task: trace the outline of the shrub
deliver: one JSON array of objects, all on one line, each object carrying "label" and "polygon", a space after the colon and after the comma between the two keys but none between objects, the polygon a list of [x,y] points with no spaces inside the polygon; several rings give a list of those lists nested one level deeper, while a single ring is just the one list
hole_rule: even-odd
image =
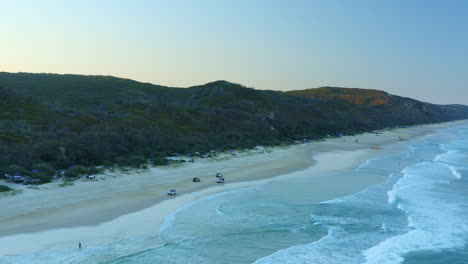
[{"label": "shrub", "polygon": [[138,168],[142,164],[146,163],[146,158],[142,156],[131,156],[128,161],[129,161],[130,166]]},{"label": "shrub", "polygon": [[122,166],[128,166],[129,164],[129,162],[127,158],[123,157],[117,157],[115,160],[117,164],[117,165]]},{"label": "shrub", "polygon": [[75,171],[70,169],[71,170],[67,170],[64,175],[66,177],[71,178],[75,178],[80,176],[80,174]]},{"label": "shrub", "polygon": [[114,165],[115,164],[109,161],[105,161],[103,164],[104,167],[109,168],[113,167]]},{"label": "shrub", "polygon": [[95,167],[97,166],[90,166],[88,170],[88,173],[91,174],[97,174],[99,172],[97,168]]},{"label": "shrub", "polygon": [[153,165],[157,165],[155,166],[162,165],[167,165],[169,163],[168,160],[168,159],[161,157],[157,157],[159,158],[155,158],[153,161]]},{"label": "shrub", "polygon": [[73,184],[75,183],[66,181],[64,182],[63,183],[58,185],[59,187],[63,187],[75,185]]},{"label": "shrub", "polygon": [[13,190],[13,189],[9,187],[4,185],[0,185],[0,192],[5,192]]},{"label": "shrub", "polygon": [[150,155],[157,157],[163,157],[171,155],[172,152],[162,151],[155,151],[157,152],[152,152],[152,154]]},{"label": "shrub", "polygon": [[25,172],[25,169],[22,167],[18,165],[14,165],[14,164],[12,165],[7,166],[9,167],[4,168],[4,171],[9,174],[15,174],[13,173],[18,172],[22,174]]},{"label": "shrub", "polygon": [[47,163],[37,163],[32,166],[32,171],[31,176],[34,178],[41,180],[42,183],[46,183],[51,181],[53,179],[55,172],[54,168],[49,164]]},{"label": "shrub", "polygon": [[36,164],[33,164],[32,167],[33,171],[36,170],[37,170],[41,173],[54,176],[53,175],[55,174],[55,170],[50,164],[46,163],[40,163]]},{"label": "shrub", "polygon": [[89,173],[89,169],[88,168],[84,166],[76,165],[65,172],[65,177],[69,177],[71,178],[76,177]]},{"label": "shrub", "polygon": [[78,166],[74,166],[72,169],[76,171],[81,174],[84,174],[89,173],[89,168],[88,168],[84,166],[76,165]]},{"label": "shrub", "polygon": [[40,183],[47,183],[52,181],[53,177],[53,175],[42,173],[37,173],[33,172],[31,176],[36,179],[38,179],[42,182]]}]

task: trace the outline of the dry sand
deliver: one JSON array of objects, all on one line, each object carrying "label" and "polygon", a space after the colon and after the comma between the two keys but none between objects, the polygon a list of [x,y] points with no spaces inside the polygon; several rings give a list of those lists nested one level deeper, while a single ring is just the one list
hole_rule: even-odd
[{"label": "dry sand", "polygon": [[[317,202],[352,193],[386,180],[369,176],[350,179],[344,179],[329,173],[349,168],[355,168],[370,158],[383,155],[385,151],[394,147],[410,144],[412,138],[420,137],[463,122],[464,121],[386,131],[382,135],[367,134],[330,139],[325,141],[267,149],[259,149],[233,155],[225,154],[213,159],[200,159],[194,164],[153,168],[142,171],[133,171],[127,174],[109,172],[98,176],[96,180],[78,180],[73,186],[59,187],[57,182],[39,186],[39,190],[25,187],[19,194],[0,197],[0,256],[12,255],[69,248],[76,248],[79,241],[83,242],[87,247],[107,244],[130,238],[143,238],[157,235],[164,220],[170,213],[198,199],[222,192],[254,186],[289,177],[296,177],[304,173],[305,169],[315,177],[321,188],[313,191]],[[226,184],[216,184],[214,175],[218,170],[226,176]],[[177,197],[167,197],[166,192],[170,189],[177,189],[178,193]],[[201,183],[192,182],[192,177],[200,177]]]}]

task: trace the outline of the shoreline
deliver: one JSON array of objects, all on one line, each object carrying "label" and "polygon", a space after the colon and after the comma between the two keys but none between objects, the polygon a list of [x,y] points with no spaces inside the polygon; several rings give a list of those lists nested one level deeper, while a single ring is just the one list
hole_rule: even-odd
[{"label": "shoreline", "polygon": [[[369,133],[360,135],[329,139],[324,142],[316,142],[285,147],[276,147],[269,153],[249,155],[222,160],[209,160],[177,167],[155,168],[139,174],[97,176],[110,178],[105,180],[90,181],[80,180],[75,185],[61,188],[52,183],[38,190],[28,189],[19,194],[0,198],[0,206],[5,209],[0,216],[0,257],[43,251],[76,248],[78,241],[83,241],[86,247],[90,247],[117,242],[125,239],[157,236],[167,216],[194,201],[216,194],[265,184],[269,182],[299,176],[304,170],[313,170],[313,174],[329,174],[325,177],[316,177],[321,181],[329,181],[332,188],[333,178],[330,172],[356,167],[370,158],[380,155],[392,146],[409,144],[409,140],[427,135],[438,130],[465,123],[465,120],[446,123],[389,130],[378,136]],[[373,177],[357,183],[352,187],[328,195],[339,197],[379,183],[386,179]],[[226,176],[227,183],[222,185],[214,184],[214,173],[219,170]],[[174,198],[167,198],[164,192],[174,185],[180,194]],[[192,183],[191,178],[200,176],[202,184]],[[34,199],[34,206],[27,208],[27,199]],[[316,199],[328,200],[327,195],[322,195]],[[56,199],[61,195],[67,199]],[[155,182],[148,183],[148,179]]]}]

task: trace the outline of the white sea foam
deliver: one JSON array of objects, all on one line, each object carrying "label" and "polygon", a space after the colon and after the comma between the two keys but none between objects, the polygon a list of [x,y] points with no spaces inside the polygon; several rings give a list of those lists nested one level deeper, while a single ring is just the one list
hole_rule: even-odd
[{"label": "white sea foam", "polygon": [[311,216],[311,221],[318,224],[332,225],[341,224],[339,225],[347,224],[351,224],[362,223],[365,221],[356,218],[346,217],[323,216],[313,214]]},{"label": "white sea foam", "polygon": [[226,215],[224,214],[226,213],[222,212],[221,207],[222,206],[221,204],[217,205],[216,210],[216,212],[220,215]]},{"label": "white sea foam", "polygon": [[456,167],[448,165],[448,166],[452,173],[457,179],[461,179],[462,177],[461,173],[456,169]]},{"label": "white sea foam", "polygon": [[460,167],[453,164],[459,164],[461,160],[466,157],[459,151],[455,150],[450,150],[450,149],[447,144],[440,144],[440,149],[445,151],[447,151],[443,153],[438,155],[434,158],[434,162],[441,164],[447,167],[457,179],[461,179],[462,175],[458,167]]},{"label": "white sea foam", "polygon": [[290,229],[290,231],[295,233],[303,231],[307,228],[306,227],[305,225],[297,228],[294,228]]},{"label": "white sea foam", "polygon": [[365,168],[370,166],[373,162],[384,159],[385,158],[378,157],[380,158],[374,158],[366,160],[366,161],[357,168],[356,169],[355,171],[359,172],[361,170]]},{"label": "white sea foam", "polygon": [[310,244],[294,246],[283,250],[280,250],[269,256],[261,258],[254,262],[254,264],[269,264],[273,263],[290,264],[308,264],[312,263],[317,264],[340,264],[344,263],[351,264],[356,264],[360,262],[356,260],[354,250],[351,243],[345,247],[340,248],[336,241],[346,241],[346,233],[340,228],[335,227],[328,230],[328,234],[320,239]]},{"label": "white sea foam", "polygon": [[408,147],[408,151],[406,155],[406,158],[409,158],[418,148],[417,149],[416,145],[409,145]]},{"label": "white sea foam", "polygon": [[394,236],[363,252],[367,264],[376,263],[382,264],[391,263],[402,263],[404,260],[403,255],[412,251],[429,250],[439,250],[463,247],[468,227],[464,218],[460,213],[460,205],[455,202],[449,200],[436,188],[438,183],[447,183],[454,173],[450,167],[446,165],[438,163],[423,162],[407,168],[403,171],[404,176],[395,184],[393,189],[388,192],[389,202],[397,205],[399,209],[405,212],[408,216],[409,227],[414,229],[402,235]]},{"label": "white sea foam", "polygon": [[434,158],[434,162],[437,162],[449,164],[456,162],[457,159],[461,158],[461,156],[458,151],[452,150],[450,150],[438,155]]},{"label": "white sea foam", "polygon": [[381,228],[385,233],[387,231],[387,227],[386,224],[382,224]]}]

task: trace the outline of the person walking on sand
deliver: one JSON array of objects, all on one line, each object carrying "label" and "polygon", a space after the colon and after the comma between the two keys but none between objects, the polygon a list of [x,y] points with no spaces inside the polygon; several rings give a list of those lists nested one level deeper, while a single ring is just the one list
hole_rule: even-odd
[{"label": "person walking on sand", "polygon": [[83,248],[82,247],[82,245],[80,241],[79,243],[79,249]]}]

